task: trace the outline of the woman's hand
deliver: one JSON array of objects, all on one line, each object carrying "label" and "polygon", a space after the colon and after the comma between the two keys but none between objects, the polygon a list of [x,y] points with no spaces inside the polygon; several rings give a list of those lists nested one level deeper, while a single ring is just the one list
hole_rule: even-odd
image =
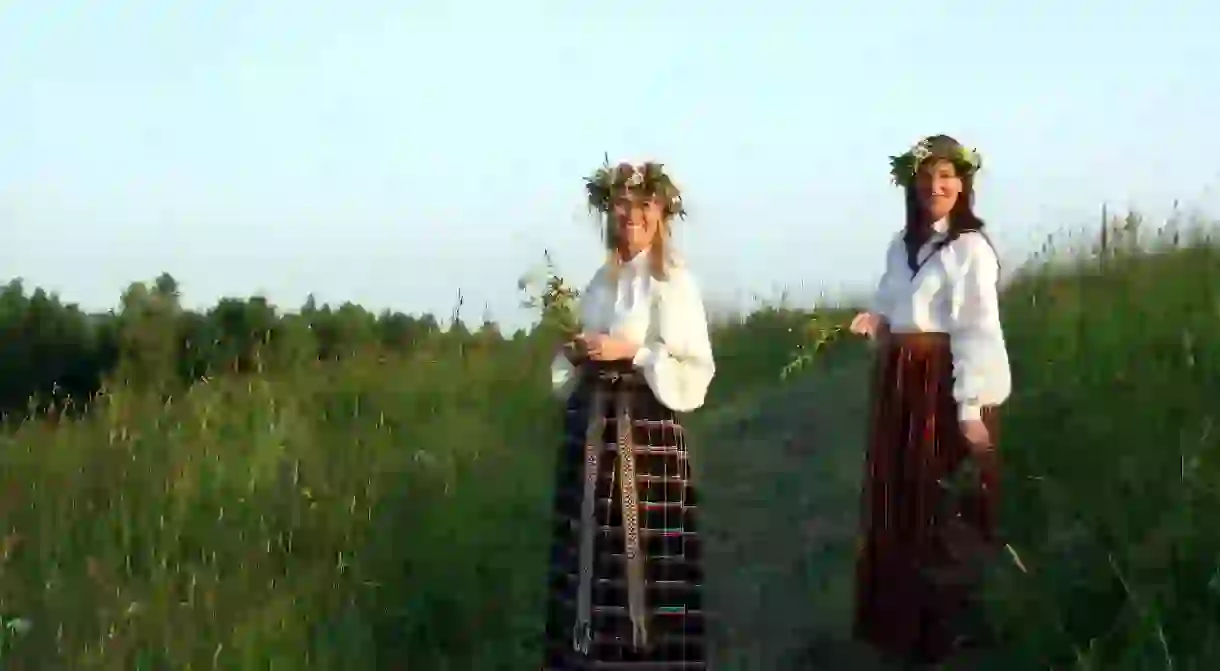
[{"label": "woman's hand", "polygon": [[990,434],[984,422],[979,419],[961,421],[959,425],[963,437],[966,441],[972,455],[977,456],[984,455],[990,452],[993,447]]},{"label": "woman's hand", "polygon": [[853,334],[866,336],[871,339],[878,339],[883,336],[888,332],[888,324],[885,318],[878,314],[866,311],[858,314],[853,319],[849,328]]},{"label": "woman's hand", "polygon": [[588,356],[591,360],[604,362],[634,359],[639,349],[638,345],[603,334],[585,336],[584,342],[587,348]]}]

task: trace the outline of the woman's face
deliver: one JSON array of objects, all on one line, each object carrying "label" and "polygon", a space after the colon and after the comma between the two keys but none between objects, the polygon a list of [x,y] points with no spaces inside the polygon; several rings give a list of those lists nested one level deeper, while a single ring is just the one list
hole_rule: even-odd
[{"label": "woman's face", "polygon": [[963,189],[962,181],[953,162],[948,160],[941,159],[926,162],[917,172],[915,185],[917,197],[922,208],[932,221],[938,221],[948,215],[960,196]]},{"label": "woman's face", "polygon": [[645,198],[624,191],[613,203],[611,222],[620,251],[630,258],[647,249],[652,243],[660,227],[663,217],[663,208],[657,198]]}]

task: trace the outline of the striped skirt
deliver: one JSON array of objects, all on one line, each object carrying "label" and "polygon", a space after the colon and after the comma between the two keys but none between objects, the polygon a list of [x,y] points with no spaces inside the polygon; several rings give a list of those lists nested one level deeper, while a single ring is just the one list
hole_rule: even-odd
[{"label": "striped skirt", "polygon": [[557,472],[544,669],[553,671],[583,669],[670,670],[706,668],[700,543],[696,527],[696,504],[682,428],[671,411],[658,402],[640,375],[621,363],[585,367],[583,382],[567,403],[565,436]]},{"label": "striped skirt", "polygon": [[[996,545],[995,527],[1000,470],[996,451],[974,460],[958,426],[957,405],[952,396],[953,374],[948,335],[938,333],[892,334],[884,343],[877,364],[862,506],[862,533],[857,560],[854,632],[856,637],[895,657],[914,663],[935,663],[946,659],[961,642],[962,617],[971,614],[970,599],[980,566]],[[995,407],[982,411],[994,445],[999,435]]]}]

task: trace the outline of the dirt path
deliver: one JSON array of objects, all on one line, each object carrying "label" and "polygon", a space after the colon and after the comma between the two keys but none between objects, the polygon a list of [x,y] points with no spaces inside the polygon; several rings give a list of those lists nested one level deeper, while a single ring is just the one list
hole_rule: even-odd
[{"label": "dirt path", "polygon": [[746,405],[719,409],[696,422],[695,468],[703,482],[701,498],[706,542],[709,610],[715,613],[715,667],[720,671],[772,671],[820,669],[866,671],[882,668],[872,654],[852,642],[848,635],[852,586],[852,556],[856,534],[858,491],[862,465],[867,365],[861,356],[832,367],[810,371],[795,380],[780,384]]}]

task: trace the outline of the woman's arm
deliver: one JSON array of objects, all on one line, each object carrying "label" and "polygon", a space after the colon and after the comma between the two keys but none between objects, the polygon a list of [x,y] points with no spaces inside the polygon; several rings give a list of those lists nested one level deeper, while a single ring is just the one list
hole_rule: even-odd
[{"label": "woman's arm", "polygon": [[953,287],[951,306],[950,338],[953,360],[954,382],[953,395],[959,406],[959,420],[966,421],[980,419],[982,406],[1002,404],[1011,393],[1011,375],[1008,355],[1001,325],[998,298],[998,258],[990,244],[980,233],[966,233],[953,243],[957,265]]},{"label": "woman's arm", "polygon": [[894,307],[893,302],[894,286],[901,278],[901,274],[905,267],[904,250],[902,242],[902,234],[898,234],[888,245],[885,252],[883,273],[873,294],[868,311],[888,321]]},{"label": "woman's arm", "polygon": [[693,277],[685,268],[678,267],[671,270],[669,279],[661,288],[654,316],[658,321],[655,331],[656,337],[640,347],[633,359],[634,366],[642,372],[649,386],[660,402],[675,412],[689,412],[702,406],[710,383],[715,373],[715,364],[710,341],[708,321],[699,289]]}]

